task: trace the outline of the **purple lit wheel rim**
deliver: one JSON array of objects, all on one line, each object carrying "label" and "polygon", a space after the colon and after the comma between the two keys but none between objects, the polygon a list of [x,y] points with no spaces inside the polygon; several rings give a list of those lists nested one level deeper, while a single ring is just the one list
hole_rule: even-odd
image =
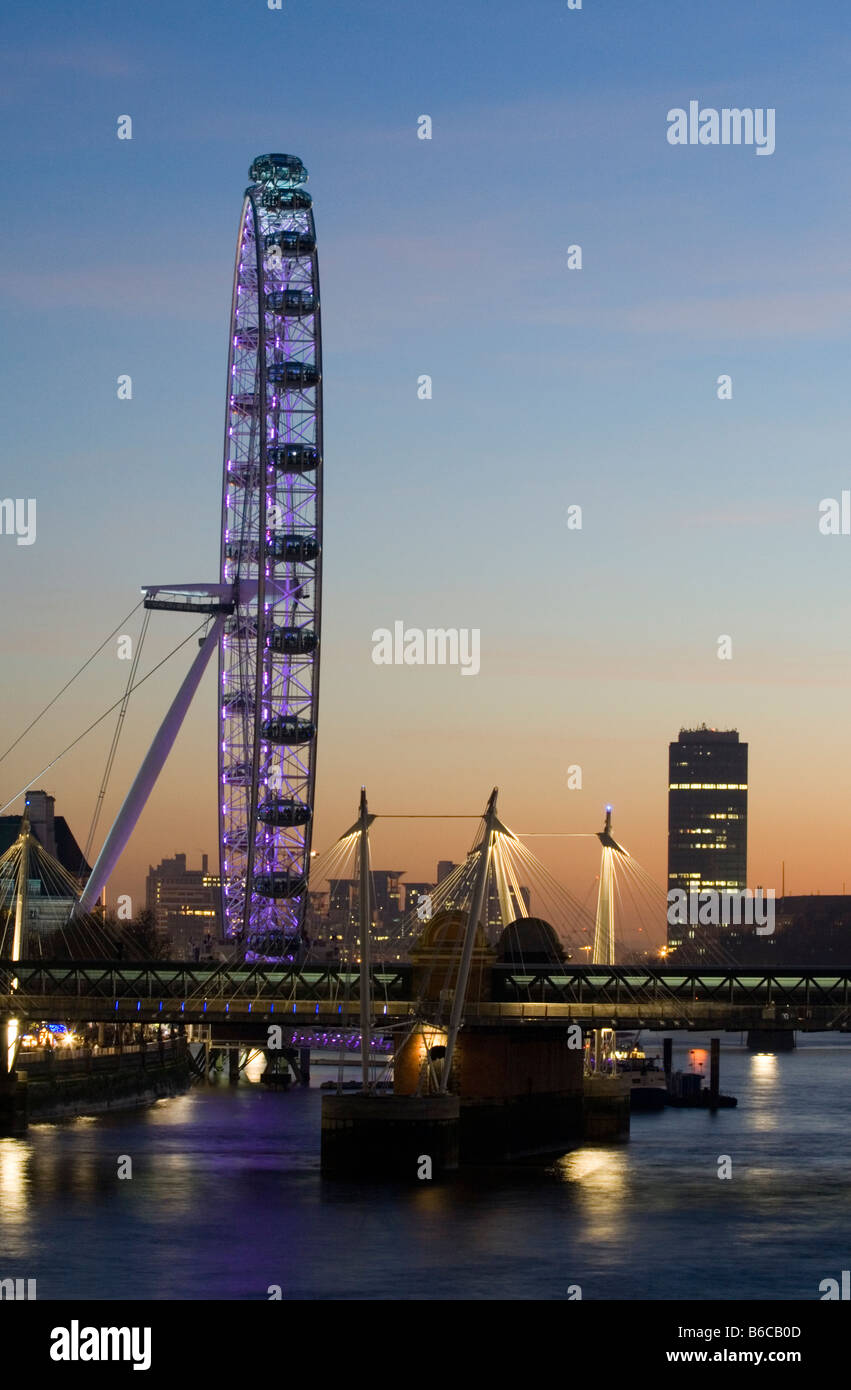
[{"label": "purple lit wheel rim", "polygon": [[[288,198],[268,197],[269,185],[258,182],[247,189],[239,229],[232,301],[222,504],[221,576],[235,587],[236,608],[222,635],[219,664],[219,807],[223,913],[226,935],[260,943],[259,953],[269,954],[269,942],[300,932],[306,908],[316,764],[321,610],[322,467],[321,341],[318,264],[312,207],[280,207]],[[309,738],[283,743],[263,738],[263,727],[284,717],[314,728]],[[292,803],[311,812],[305,824],[269,824],[269,803]],[[278,237],[283,245],[266,247],[271,237]]]}]

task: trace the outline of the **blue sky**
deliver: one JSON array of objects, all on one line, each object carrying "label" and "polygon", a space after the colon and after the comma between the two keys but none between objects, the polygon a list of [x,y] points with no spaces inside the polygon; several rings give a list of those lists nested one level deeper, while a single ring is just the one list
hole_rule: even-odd
[{"label": "blue sky", "polygon": [[[16,733],[136,601],[140,583],[213,577],[217,563],[227,324],[234,240],[250,158],[269,149],[300,154],[310,171],[320,242],[326,406],[326,570],[318,822],[320,844],[351,822],[361,780],[378,803],[479,806],[499,781],[506,821],[521,828],[595,828],[605,798],[621,808],[623,841],[661,878],[664,868],[666,744],[683,723],[736,724],[752,747],[751,862],[755,881],[775,882],[780,857],[800,867],[791,887],[839,889],[850,818],[835,768],[851,752],[844,716],[849,665],[847,577],[851,538],[818,536],[817,503],[848,486],[849,207],[847,161],[851,25],[840,3],[603,3],[392,3],[174,4],[18,7],[6,20],[3,257],[5,436],[2,495],[38,498],[38,543],[26,548],[0,536],[5,667],[3,725]],[[208,680],[120,872],[136,893],[148,860],[214,846],[214,691]],[[470,681],[452,671],[379,669],[370,662],[372,629],[394,622],[482,629],[482,675]],[[4,801],[121,691],[127,667],[107,659],[0,769]],[[665,115],[694,98],[704,106],[775,107],[777,150],[670,147]],[[46,779],[84,839],[108,739],[107,726]],[[178,656],[132,712],[106,810],[113,813],[180,674]],[[448,830],[379,847],[420,878],[440,852],[461,852]],[[189,630],[183,619],[158,614],[149,641],[151,662]],[[582,795],[566,793],[565,767],[579,761],[587,771]],[[842,832],[827,845],[814,827],[826,812]],[[583,505],[583,532],[566,531],[566,506]],[[133,402],[116,400],[116,376],[133,375]],[[734,635],[734,661],[716,660],[720,633]],[[583,245],[583,271],[567,271],[566,248]],[[733,400],[716,400],[715,379],[732,375]],[[133,141],[116,140],[120,114],[133,116]],[[415,138],[419,114],[432,115],[433,140]],[[433,400],[416,399],[419,374],[433,376]]]}]

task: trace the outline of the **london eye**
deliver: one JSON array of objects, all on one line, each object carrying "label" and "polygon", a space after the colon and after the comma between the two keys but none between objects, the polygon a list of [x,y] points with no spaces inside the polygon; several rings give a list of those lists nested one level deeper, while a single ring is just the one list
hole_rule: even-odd
[{"label": "london eye", "polygon": [[221,579],[231,590],[234,607],[224,624],[219,647],[219,816],[224,930],[258,954],[277,956],[303,930],[311,841],[316,766],[321,600],[322,493],[322,403],[319,283],[315,228],[306,170],[298,157],[269,153],[252,162],[239,228],[232,299],[222,500]]}]

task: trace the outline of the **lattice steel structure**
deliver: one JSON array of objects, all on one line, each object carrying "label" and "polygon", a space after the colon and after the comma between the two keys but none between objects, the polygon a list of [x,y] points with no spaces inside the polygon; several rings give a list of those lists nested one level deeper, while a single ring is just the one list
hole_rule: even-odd
[{"label": "lattice steel structure", "polygon": [[310,853],[316,763],[321,592],[322,497],[322,392],[318,259],[311,197],[303,188],[308,172],[295,156],[269,154],[253,161],[239,228],[232,301],[222,507],[221,578],[232,590],[236,606],[225,622],[220,647],[219,798],[223,911],[226,935],[242,935],[246,946],[266,957],[286,953],[286,944],[302,929]]}]

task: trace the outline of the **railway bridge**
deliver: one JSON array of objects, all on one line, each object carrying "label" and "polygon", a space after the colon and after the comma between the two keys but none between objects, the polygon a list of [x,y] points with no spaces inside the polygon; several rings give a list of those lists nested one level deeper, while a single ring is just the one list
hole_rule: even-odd
[{"label": "railway bridge", "polygon": [[[466,999],[463,1027],[509,1026],[578,1023],[588,1027],[717,1030],[851,1031],[851,970],[786,967],[769,970],[754,967],[690,968],[560,964],[492,967],[489,998]],[[15,1015],[69,1020],[215,1024],[217,1033],[244,1025],[284,1024],[357,1028],[361,1015],[359,972],[335,966],[288,968],[262,963],[196,964],[160,962],[41,960],[0,963],[0,996]],[[376,1032],[415,1018],[423,1011],[414,991],[411,965],[376,962],[370,968],[371,1019]]]}]

